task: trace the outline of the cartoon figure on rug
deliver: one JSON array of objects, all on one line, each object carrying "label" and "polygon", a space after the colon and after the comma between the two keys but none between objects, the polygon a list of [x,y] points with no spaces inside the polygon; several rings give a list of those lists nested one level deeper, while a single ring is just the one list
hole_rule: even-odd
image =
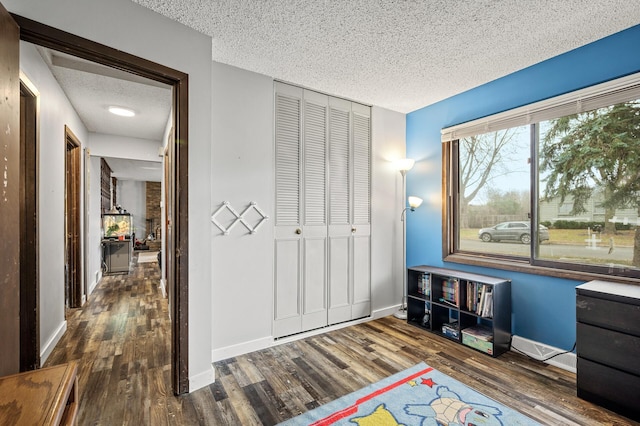
[{"label": "cartoon figure on rug", "polygon": [[484,405],[461,401],[459,395],[449,390],[448,386],[439,386],[436,391],[438,398],[434,399],[428,404],[407,404],[404,409],[407,414],[423,417],[422,426],[462,426],[473,425],[478,426],[483,425],[496,426],[503,424],[496,416],[503,414],[498,408]]},{"label": "cartoon figure on rug", "polygon": [[362,417],[352,418],[349,422],[356,423],[360,426],[406,426],[398,422],[390,411],[386,409],[385,404],[381,404],[370,414]]}]

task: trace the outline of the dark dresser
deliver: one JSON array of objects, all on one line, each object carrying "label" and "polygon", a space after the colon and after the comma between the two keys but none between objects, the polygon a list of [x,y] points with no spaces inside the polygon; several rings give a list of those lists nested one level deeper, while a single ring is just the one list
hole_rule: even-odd
[{"label": "dark dresser", "polygon": [[595,280],[576,287],[577,347],[577,393],[579,397],[597,404],[640,422],[640,286]]}]

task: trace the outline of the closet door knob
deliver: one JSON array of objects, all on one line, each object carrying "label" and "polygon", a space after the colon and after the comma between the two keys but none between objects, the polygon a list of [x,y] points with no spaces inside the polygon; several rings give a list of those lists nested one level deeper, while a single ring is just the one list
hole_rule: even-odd
[{"label": "closet door knob", "polygon": [[356,232],[356,227],[352,227],[351,232],[354,233]]},{"label": "closet door knob", "polygon": [[302,231],[299,227],[298,229],[296,229],[295,233],[299,235],[303,232]]}]

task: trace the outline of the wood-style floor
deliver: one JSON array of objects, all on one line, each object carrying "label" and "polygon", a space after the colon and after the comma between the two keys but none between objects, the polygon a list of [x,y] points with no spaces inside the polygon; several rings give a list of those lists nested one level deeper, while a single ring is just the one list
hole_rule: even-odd
[{"label": "wood-style floor", "polygon": [[575,397],[575,375],[511,352],[494,359],[447,340],[420,330],[392,317],[352,326],[215,363],[216,383],[184,396],[173,396],[170,381],[170,327],[167,304],[159,289],[159,271],[157,263],[138,263],[135,258],[129,275],[113,275],[104,277],[83,308],[69,313],[67,331],[47,361],[47,366],[74,360],[79,362],[80,425],[273,425],[370,384],[422,361],[492,398],[525,414],[543,424],[554,425],[629,425],[639,424]]}]

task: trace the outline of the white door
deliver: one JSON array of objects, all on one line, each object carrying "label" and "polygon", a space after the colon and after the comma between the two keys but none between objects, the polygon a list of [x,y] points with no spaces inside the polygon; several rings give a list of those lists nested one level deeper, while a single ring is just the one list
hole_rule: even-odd
[{"label": "white door", "polygon": [[302,239],[300,198],[301,194],[300,170],[301,148],[300,144],[301,130],[302,90],[286,85],[277,85],[275,97],[275,219],[274,235],[275,239],[274,254],[275,258],[274,273],[274,336],[279,337],[300,332],[302,328],[301,283],[302,275]]},{"label": "white door", "polygon": [[302,332],[327,325],[327,213],[326,202],[327,124],[328,96],[306,90],[302,93],[304,97],[303,120],[303,160],[302,164],[303,176],[303,226],[302,231],[303,253],[302,308]]},{"label": "white door", "polygon": [[351,319],[351,311],[352,297],[350,285],[351,281],[351,235],[352,231],[351,220],[351,102],[333,97],[330,101],[329,116],[329,224],[328,228],[329,248],[329,324],[333,324],[346,321]]},{"label": "white door", "polygon": [[274,337],[278,337],[327,326],[327,266],[326,177],[326,139],[328,96],[284,84],[276,83],[275,167],[276,179],[275,269]]},{"label": "white door", "polygon": [[370,108],[356,103],[352,104],[353,138],[352,161],[353,177],[352,241],[353,253],[352,257],[353,267],[353,293],[351,319],[361,318],[371,314],[371,254],[370,194],[371,168],[371,123]]},{"label": "white door", "polygon": [[371,314],[370,277],[371,264],[370,257],[370,152],[371,148],[370,121],[370,107],[338,99],[330,99],[329,169],[330,181],[329,230],[329,324],[333,324],[367,316]]}]

